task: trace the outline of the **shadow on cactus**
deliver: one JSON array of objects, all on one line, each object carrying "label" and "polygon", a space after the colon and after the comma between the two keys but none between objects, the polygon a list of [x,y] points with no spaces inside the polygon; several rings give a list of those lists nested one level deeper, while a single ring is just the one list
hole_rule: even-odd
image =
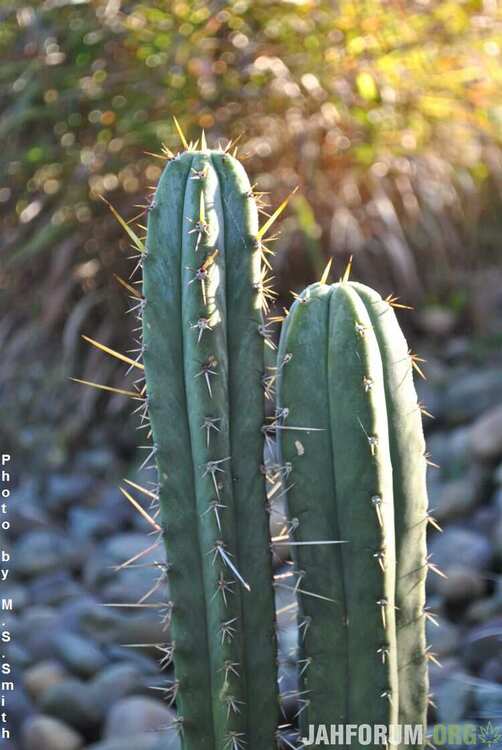
[{"label": "shadow on cactus", "polygon": [[[146,241],[110,207],[128,235],[139,260],[130,280],[117,279],[130,295],[138,322],[138,358],[119,353],[87,336],[86,341],[141,373],[132,388],[117,391],[137,402],[140,426],[151,441],[143,466],[157,474],[150,488],[127,479],[121,493],[149,523],[156,538],[143,554],[166,545],[156,586],[136,606],[147,606],[148,597],[169,580],[169,596],[158,607],[169,634],[161,645],[163,669],[174,667],[174,678],[163,691],[177,712],[173,727],[184,750],[263,750],[303,747],[298,735],[312,724],[424,724],[428,694],[424,621],[429,615],[425,606],[427,500],[425,490],[425,447],[411,370],[420,367],[407,348],[391,307],[394,300],[384,301],[372,290],[345,280],[328,287],[327,276],[298,296],[283,326],[277,362],[267,314],[272,300],[265,235],[286,206],[287,200],[259,226],[260,195],[254,191],[240,162],[227,149],[209,150],[203,134],[200,144],[189,144],[175,120],[185,151],[175,156],[165,148],[166,166],[149,205]],[[298,616],[299,652],[285,656],[296,661],[301,687],[291,695],[278,678],[275,593],[281,587],[295,593],[287,614]],[[289,516],[279,537],[270,539],[269,515],[282,495],[287,495]],[[296,567],[274,576],[272,543],[291,547]],[[272,400],[278,383],[278,404],[271,421],[266,421],[265,399]],[[292,717],[283,707],[292,697],[296,706]],[[110,392],[118,390],[89,381],[78,381]],[[140,565],[142,553],[120,567]],[[149,510],[136,498],[137,493],[152,504]],[[142,270],[141,292],[134,274]]]}]

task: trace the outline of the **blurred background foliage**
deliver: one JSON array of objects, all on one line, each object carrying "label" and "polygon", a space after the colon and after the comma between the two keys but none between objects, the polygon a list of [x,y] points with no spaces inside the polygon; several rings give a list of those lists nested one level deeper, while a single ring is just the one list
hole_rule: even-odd
[{"label": "blurred background foliage", "polygon": [[[502,181],[502,11],[497,0],[173,0],[169,3],[110,0],[43,0],[0,3],[0,135],[0,200],[2,244],[0,341],[3,353],[1,385],[12,415],[12,435],[20,436],[14,410],[24,403],[34,425],[56,420],[67,429],[62,442],[76,438],[100,397],[94,391],[76,396],[74,388],[61,390],[62,376],[77,372],[84,377],[112,382],[116,368],[96,352],[84,352],[79,336],[83,332],[119,349],[128,348],[131,324],[123,316],[124,298],[112,274],[128,275],[128,243],[99,196],[104,195],[129,218],[140,212],[149,189],[159,177],[163,162],[154,156],[163,142],[176,151],[179,143],[171,118],[175,114],[191,139],[205,129],[211,146],[239,137],[239,152],[259,190],[270,192],[274,205],[296,186],[300,187],[282,224],[274,263],[281,304],[290,303],[289,292],[317,278],[330,255],[335,257],[335,277],[353,253],[355,275],[386,294],[392,292],[422,310],[433,309],[457,324],[496,334],[501,301],[500,252]],[[112,399],[105,408],[118,411],[121,401]]]}]

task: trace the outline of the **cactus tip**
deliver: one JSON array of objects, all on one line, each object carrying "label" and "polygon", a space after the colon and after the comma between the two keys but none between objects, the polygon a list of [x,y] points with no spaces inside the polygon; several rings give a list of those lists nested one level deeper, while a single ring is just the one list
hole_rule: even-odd
[{"label": "cactus tip", "polygon": [[186,138],[180,125],[176,117],[173,114],[173,121],[183,146],[186,151],[190,150],[190,148]]},{"label": "cactus tip", "polygon": [[344,283],[349,281],[352,268],[352,266],[353,256],[351,255],[348,262],[341,280]]},{"label": "cactus tip", "polygon": [[326,285],[330,274],[333,261],[333,258],[330,258],[323,272],[319,281],[320,285]]}]

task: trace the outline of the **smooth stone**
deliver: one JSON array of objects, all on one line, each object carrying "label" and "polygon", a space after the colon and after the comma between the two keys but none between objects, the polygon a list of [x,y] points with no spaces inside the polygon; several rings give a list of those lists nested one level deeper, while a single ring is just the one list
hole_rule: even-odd
[{"label": "smooth stone", "polygon": [[[429,549],[431,556],[431,562],[447,573],[450,568],[461,566],[476,571],[481,571],[489,567],[492,557],[492,548],[489,541],[476,531],[459,526],[451,525],[445,529],[444,533],[433,537],[430,542]],[[430,575],[429,580],[437,577]]]},{"label": "smooth stone", "polygon": [[70,598],[82,597],[83,593],[83,589],[66,571],[60,570],[36,578],[31,581],[29,586],[30,598],[34,604],[57,605]]},{"label": "smooth stone", "polygon": [[491,540],[499,515],[496,508],[491,505],[483,505],[477,509],[469,519],[469,525],[470,529],[479,532],[482,536]]},{"label": "smooth stone", "polygon": [[76,507],[70,509],[68,516],[68,527],[72,536],[76,539],[84,541],[101,539],[116,532],[117,528],[116,520],[111,513],[106,513],[106,510],[83,507]]},{"label": "smooth stone", "polygon": [[[114,523],[113,535],[123,532],[123,529],[130,527],[132,518],[137,514],[121,493],[116,486],[111,486],[107,483],[100,491],[87,498],[85,506],[93,511],[101,514],[108,519],[112,519]],[[135,474],[134,478],[137,483],[142,483],[140,478]]]},{"label": "smooth stone", "polygon": [[491,596],[474,602],[470,605],[465,613],[464,618],[467,623],[482,623],[498,616],[502,616],[502,595],[496,592]]},{"label": "smooth stone", "polygon": [[88,471],[94,475],[106,475],[112,465],[113,467],[117,462],[117,456],[111,449],[104,447],[99,447],[86,450],[80,452],[76,460],[76,467],[84,471]]},{"label": "smooth stone", "polygon": [[53,634],[59,627],[59,616],[57,612],[54,608],[43,605],[32,605],[24,610],[20,619],[16,632],[16,641],[23,644],[23,648],[27,650],[35,661],[51,659],[55,656],[55,651],[53,641]]},{"label": "smooth stone", "polygon": [[[122,602],[133,603],[137,602],[149,591],[155,588],[159,577],[159,570],[154,568],[139,568],[135,569],[126,569],[116,572],[112,579],[102,587],[100,594],[104,601],[109,602]],[[148,598],[148,603],[156,603],[168,601],[170,599],[168,581],[164,579],[157,588]]]},{"label": "smooth stone", "polygon": [[491,462],[502,455],[502,405],[486,412],[479,417],[471,428],[470,437],[470,446],[472,453],[477,460]]},{"label": "smooth stone", "polygon": [[478,710],[478,715],[483,717],[488,721],[500,716],[502,711],[502,685],[498,685],[490,682],[483,682],[479,679],[474,686],[474,702]]},{"label": "smooth stone", "polygon": [[[118,534],[101,543],[86,563],[84,571],[84,582],[90,589],[96,589],[112,580],[115,575],[115,569],[122,564],[147,548],[151,543],[150,538],[145,534],[129,532]],[[156,549],[141,558],[142,564],[154,563],[164,558],[162,550]]]},{"label": "smooth stone", "polygon": [[92,488],[94,479],[88,474],[76,473],[70,474],[53,474],[49,478],[45,495],[45,501],[46,505],[52,513],[61,513],[65,511],[67,507],[74,503],[79,502],[82,497],[90,492]]},{"label": "smooth stone", "polygon": [[48,688],[43,694],[40,704],[42,711],[69,724],[74,728],[85,732],[98,726],[103,718],[103,710],[93,698],[88,684],[76,679],[68,679]]},{"label": "smooth stone", "polygon": [[107,738],[127,737],[131,735],[162,730],[171,725],[175,712],[155,699],[147,697],[134,696],[121,699],[111,709],[106,719],[104,735]]},{"label": "smooth stone", "polygon": [[102,652],[93,642],[78,635],[70,633],[63,633],[57,635],[55,639],[55,647],[56,653],[68,669],[79,677],[88,678],[93,676],[101,670],[107,664],[107,660],[105,656]]},{"label": "smooth stone", "polygon": [[120,616],[117,612],[109,608],[104,607],[100,601],[89,593],[84,593],[81,598],[68,600],[62,603],[59,609],[62,624],[65,629],[74,632],[81,632],[81,634],[90,636],[92,640],[99,640],[99,635],[112,626]]},{"label": "smooth stone", "polygon": [[482,625],[475,627],[469,631],[463,643],[462,650],[462,655],[464,663],[472,670],[477,671],[481,668],[484,663],[500,654],[501,647],[502,617],[498,617],[488,621]]},{"label": "smooth stone", "polygon": [[457,604],[465,602],[471,602],[482,597],[486,589],[486,580],[476,571],[459,565],[457,566],[448,568],[448,578],[438,578],[435,583],[435,591],[446,600],[449,604]]},{"label": "smooth stone", "polygon": [[123,625],[125,620],[131,616],[130,612],[125,615],[121,613],[118,609],[106,607],[101,603],[96,602],[86,604],[78,615],[76,612],[71,614],[71,619],[78,619],[79,629],[82,634],[89,637],[97,643],[100,644],[113,646],[119,643],[134,641],[124,641],[119,638],[119,632]]},{"label": "smooth stone", "polygon": [[22,735],[23,750],[79,750],[84,746],[83,738],[73,729],[62,722],[50,716],[37,715],[28,719],[23,728]]},{"label": "smooth stone", "polygon": [[[16,684],[13,692],[9,693],[6,699],[7,705],[8,721],[13,735],[17,738],[21,733],[23,725],[31,716],[35,714],[36,709],[32,701],[24,689],[19,679]],[[0,746],[3,750],[3,744],[0,740]]]},{"label": "smooth stone", "polygon": [[475,370],[464,370],[453,374],[449,379],[442,395],[441,404],[441,413],[450,424],[457,424],[471,420],[489,409],[499,405],[502,400],[502,376],[500,366]]},{"label": "smooth stone", "polygon": [[45,660],[34,665],[25,670],[23,678],[24,685],[27,692],[37,703],[46,689],[67,679],[68,673],[59,662],[52,660]]},{"label": "smooth stone", "polygon": [[469,443],[469,427],[462,426],[446,431],[434,431],[427,437],[427,448],[433,462],[439,465],[440,469],[432,469],[428,472],[430,481],[446,480],[462,478],[468,470],[470,464]]},{"label": "smooth stone", "polygon": [[29,667],[32,663],[32,659],[29,653],[24,647],[17,643],[13,643],[11,642],[8,647],[9,653],[9,660],[12,665],[16,666],[21,669],[25,669]]},{"label": "smooth stone", "polygon": [[115,631],[116,638],[115,643],[119,644],[130,643],[163,643],[169,640],[169,628],[162,625],[158,610],[146,610],[145,614],[139,614],[135,615],[129,614],[118,622]]},{"label": "smooth stone", "polygon": [[12,492],[9,503],[9,519],[11,523],[11,529],[9,535],[13,541],[22,535],[35,530],[46,530],[50,525],[50,520],[47,512],[40,500],[38,490],[35,482],[28,481],[21,484],[16,488]]},{"label": "smooth stone", "polygon": [[466,717],[466,711],[469,705],[473,691],[473,681],[471,677],[463,671],[452,671],[447,676],[440,684],[435,687],[434,696],[433,700],[437,707],[437,714],[438,722],[445,723],[457,723]]},{"label": "smooth stone", "polygon": [[110,660],[114,662],[125,662],[136,667],[145,675],[158,674],[161,654],[153,642],[150,647],[145,646],[140,649],[121,646],[115,646],[111,645],[106,648]]},{"label": "smooth stone", "polygon": [[469,514],[477,505],[480,499],[478,489],[474,484],[464,479],[454,479],[447,482],[434,492],[433,498],[431,498],[430,505],[434,508],[433,515],[441,522]]},{"label": "smooth stone", "polygon": [[452,623],[442,618],[436,618],[439,626],[427,620],[426,630],[427,636],[427,643],[430,647],[432,652],[438,655],[440,658],[456,652],[460,642],[460,635],[458,627]]},{"label": "smooth stone", "polygon": [[480,673],[481,678],[489,682],[502,683],[502,652],[500,655],[492,657],[488,661],[484,663]]},{"label": "smooth stone", "polygon": [[8,577],[7,582],[2,582],[2,599],[12,599],[14,609],[18,614],[27,607],[31,602],[26,587],[16,583],[10,582]]},{"label": "smooth stone", "polygon": [[146,692],[147,688],[142,688],[145,682],[145,674],[136,665],[126,662],[111,665],[102,670],[90,683],[90,689],[94,698],[103,708],[107,714],[112,706],[120,700],[132,694],[137,694],[142,692]]},{"label": "smooth stone", "polygon": [[54,571],[63,568],[67,570],[75,567],[79,560],[81,554],[76,552],[75,546],[66,536],[59,532],[46,530],[35,530],[23,535],[14,546],[12,556],[15,561],[15,569],[16,575],[24,577],[32,577]]}]

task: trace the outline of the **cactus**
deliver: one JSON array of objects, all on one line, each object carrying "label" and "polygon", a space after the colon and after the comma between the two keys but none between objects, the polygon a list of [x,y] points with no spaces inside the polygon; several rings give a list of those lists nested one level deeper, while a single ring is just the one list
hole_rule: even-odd
[{"label": "cactus", "polygon": [[288,476],[287,500],[293,534],[293,547],[300,579],[300,656],[301,690],[306,698],[301,718],[305,732],[309,724],[425,724],[428,699],[425,588],[428,560],[426,551],[427,501],[425,482],[426,462],[421,413],[413,382],[413,361],[389,300],[384,300],[370,288],[344,279],[331,286],[321,283],[308,287],[294,303],[283,326],[277,362],[278,426],[281,460]]},{"label": "cactus", "polygon": [[240,163],[227,153],[207,150],[204,142],[202,151],[190,150],[168,161],[149,209],[146,249],[143,258],[143,349],[148,407],[159,477],[159,499],[166,546],[172,604],[171,628],[174,650],[177,713],[185,750],[236,750],[246,747],[256,750],[271,750],[275,745],[278,715],[273,587],[263,460],[264,393],[262,380],[264,371],[263,277],[257,207],[249,181]]},{"label": "cactus", "polygon": [[[428,516],[425,483],[426,454],[412,371],[418,360],[410,354],[392,309],[394,301],[347,279],[328,287],[326,274],[297,298],[283,326],[276,366],[268,373],[264,354],[274,350],[265,316],[271,294],[263,237],[287,204],[287,200],[258,228],[258,200],[239,161],[227,152],[189,145],[175,120],[185,151],[176,157],[165,148],[167,163],[149,207],[146,244],[111,206],[139,255],[143,276],[143,295],[134,284],[118,279],[133,298],[142,336],[136,360],[85,336],[89,343],[143,373],[131,391],[79,381],[138,400],[141,423],[153,440],[145,465],[153,458],[159,481],[155,490],[124,480],[158,505],[158,513],[149,514],[124,487],[121,491],[159,535],[159,540],[120,567],[127,567],[164,541],[167,555],[158,582],[136,606],[157,606],[144,603],[168,577],[170,598],[159,606],[172,640],[160,646],[164,668],[174,662],[174,681],[164,692],[176,705],[175,725],[184,750],[267,750],[293,745],[294,728],[285,721],[279,725],[279,707],[292,693],[278,694],[274,586],[294,588],[300,602],[299,715],[304,734],[310,724],[425,724],[428,697],[425,589],[428,562],[425,539]],[[273,578],[268,512],[281,484],[285,480],[289,515],[287,527],[296,563],[296,586],[280,583],[289,573]],[[277,382],[277,414],[266,424],[265,402]],[[275,434],[279,439],[279,459],[273,460]],[[273,486],[267,499],[266,480]],[[269,460],[264,466],[264,443]],[[281,532],[278,545],[288,536]]]}]

